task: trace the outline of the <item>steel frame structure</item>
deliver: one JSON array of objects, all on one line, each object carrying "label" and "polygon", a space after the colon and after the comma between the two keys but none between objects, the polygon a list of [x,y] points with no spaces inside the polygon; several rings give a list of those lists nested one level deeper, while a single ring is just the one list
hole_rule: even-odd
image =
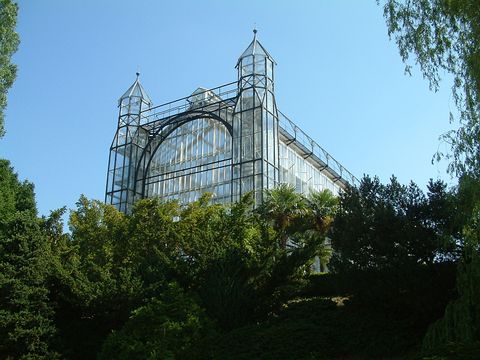
[{"label": "steel frame structure", "polygon": [[258,40],[254,29],[254,39],[239,58],[236,66],[238,73],[237,81],[211,89],[198,88],[192,95],[154,107],[138,78],[119,100],[119,113],[117,130],[110,149],[105,201],[127,214],[136,200],[148,197],[159,196],[165,199],[177,199],[184,203],[194,201],[204,192],[214,193],[213,201],[223,203],[235,202],[242,194],[253,192],[255,204],[261,203],[264,189],[271,189],[281,182],[292,183],[300,193],[315,189],[328,188],[336,193],[348,184],[355,184],[358,180],[326,151],[277,109],[274,92],[274,73],[275,61]]}]

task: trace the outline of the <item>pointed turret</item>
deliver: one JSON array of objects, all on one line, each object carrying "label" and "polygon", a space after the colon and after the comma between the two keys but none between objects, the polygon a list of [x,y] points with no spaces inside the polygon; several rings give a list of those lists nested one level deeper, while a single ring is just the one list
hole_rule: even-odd
[{"label": "pointed turret", "polygon": [[253,30],[254,35],[253,39],[247,48],[239,58],[236,67],[238,71],[239,88],[244,89],[253,86],[258,87],[260,99],[262,99],[264,92],[261,88],[268,89],[272,92],[274,91],[274,70],[276,63],[274,59],[258,40],[257,37],[257,29]]},{"label": "pointed turret", "polygon": [[118,100],[118,106],[122,105],[122,100],[133,98],[143,99],[142,100],[142,102],[146,105],[150,107],[152,105],[152,101],[145,90],[140,82],[140,73],[136,72],[137,77],[134,83],[128,89]]},{"label": "pointed turret", "polygon": [[141,127],[141,121],[147,112],[145,111],[152,107],[152,102],[139,80],[139,74],[137,71],[135,81],[120,98],[118,104],[119,108],[119,113],[117,131],[110,149],[109,168],[107,180],[106,198],[106,202],[113,205],[122,212],[129,213],[136,199],[141,198],[141,192],[137,189],[135,179],[135,172],[139,159],[140,155],[143,151],[148,138],[148,131]]},{"label": "pointed turret", "polygon": [[234,110],[233,127],[233,153],[232,160],[234,169],[233,182],[233,192],[237,197],[253,191],[256,205],[261,203],[264,189],[272,189],[279,182],[278,147],[278,115],[275,102],[274,91],[274,68],[276,64],[273,58],[257,39],[257,30],[253,29],[254,36],[253,40],[238,60],[236,67],[238,71],[238,94]]},{"label": "pointed turret", "polygon": [[258,32],[255,28],[253,31],[254,37],[251,43],[241,55],[238,60],[237,63],[236,67],[238,67],[240,62],[245,58],[250,56],[254,56],[256,55],[265,57],[269,59],[276,65],[276,63],[274,59],[257,39],[257,32]]}]

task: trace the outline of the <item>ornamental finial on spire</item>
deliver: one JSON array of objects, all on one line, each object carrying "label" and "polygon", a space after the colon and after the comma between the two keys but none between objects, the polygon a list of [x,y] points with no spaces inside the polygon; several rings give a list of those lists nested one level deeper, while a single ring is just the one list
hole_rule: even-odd
[{"label": "ornamental finial on spire", "polygon": [[260,43],[257,39],[257,34],[258,30],[257,29],[256,24],[255,24],[253,29],[254,37],[252,41],[245,51],[242,54],[239,58],[237,62],[237,66],[239,65],[240,61],[244,58],[248,56],[258,55],[259,56],[265,56],[265,57],[270,59],[275,65],[276,63],[269,53],[267,51]]}]

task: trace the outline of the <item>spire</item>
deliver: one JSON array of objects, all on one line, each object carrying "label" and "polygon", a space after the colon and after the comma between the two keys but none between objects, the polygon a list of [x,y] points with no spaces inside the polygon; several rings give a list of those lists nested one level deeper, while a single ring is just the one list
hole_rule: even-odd
[{"label": "spire", "polygon": [[239,58],[237,62],[237,66],[243,58],[248,57],[246,56],[257,55],[264,56],[269,59],[276,65],[276,63],[274,59],[273,58],[257,39],[257,31],[256,27],[254,27],[253,32],[254,36],[252,41],[245,51],[242,54]]},{"label": "spire", "polygon": [[135,97],[141,98],[146,103],[150,106],[152,105],[152,102],[150,98],[145,90],[141,84],[139,80],[140,73],[136,71],[136,80],[120,98],[119,100],[119,104],[120,106],[122,100],[126,98]]}]

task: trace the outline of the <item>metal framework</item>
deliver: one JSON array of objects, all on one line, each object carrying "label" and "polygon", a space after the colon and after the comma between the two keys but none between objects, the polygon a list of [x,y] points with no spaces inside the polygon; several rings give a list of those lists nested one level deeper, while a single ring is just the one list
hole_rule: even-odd
[{"label": "metal framework", "polygon": [[110,149],[105,201],[128,213],[136,199],[157,196],[167,199],[177,199],[183,203],[194,201],[204,192],[213,192],[215,202],[226,203],[238,200],[242,194],[253,192],[256,205],[262,202],[263,189],[270,189],[282,182],[293,184],[299,192],[327,188],[337,194],[347,183],[356,184],[356,178],[295,124],[277,109],[274,92],[274,73],[275,61],[258,40],[254,29],[254,38],[237,62],[238,77],[236,81],[211,89],[199,88],[189,96],[155,107],[137,77],[134,83],[122,96],[119,101],[118,127]]}]

